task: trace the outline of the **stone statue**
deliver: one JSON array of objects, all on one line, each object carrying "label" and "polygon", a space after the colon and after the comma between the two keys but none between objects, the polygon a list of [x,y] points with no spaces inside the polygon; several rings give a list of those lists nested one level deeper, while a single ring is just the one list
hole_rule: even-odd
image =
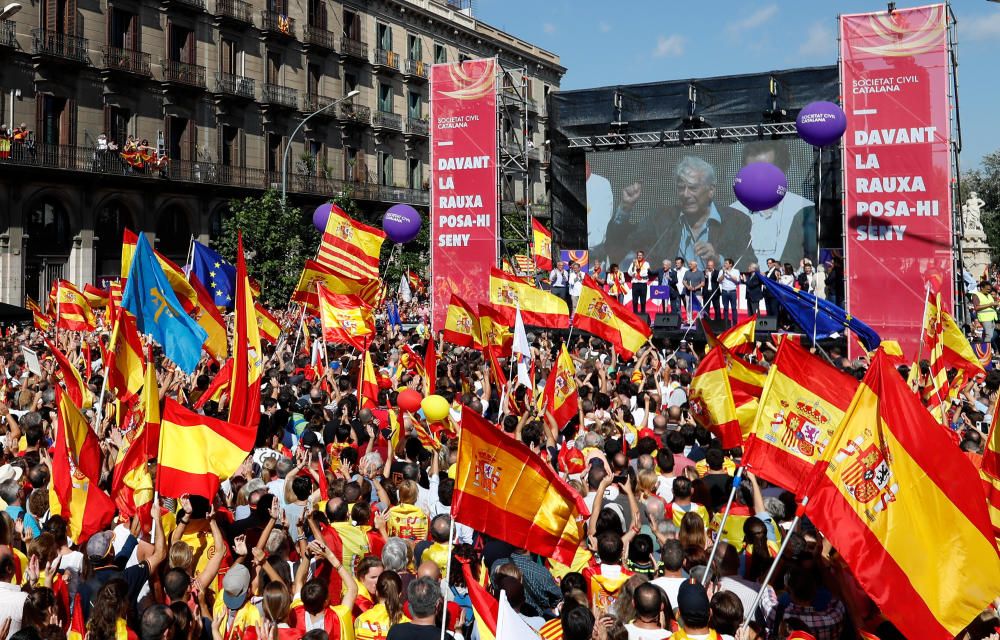
[{"label": "stone statue", "polygon": [[973,191],[962,207],[963,218],[965,229],[967,233],[980,234],[984,232],[981,220],[981,214],[982,208],[985,204],[985,201],[978,197],[977,192]]}]

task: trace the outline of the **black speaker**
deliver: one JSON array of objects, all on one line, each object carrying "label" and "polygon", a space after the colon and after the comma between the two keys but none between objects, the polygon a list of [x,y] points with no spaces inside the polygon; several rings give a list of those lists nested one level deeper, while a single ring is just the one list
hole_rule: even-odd
[{"label": "black speaker", "polygon": [[717,336],[728,329],[729,325],[723,317],[718,319],[707,319],[707,323],[712,332]]},{"label": "black speaker", "polygon": [[660,329],[674,330],[679,329],[681,321],[679,313],[657,313],[654,320],[653,328]]},{"label": "black speaker", "polygon": [[773,332],[778,330],[777,321],[777,317],[772,315],[773,316],[758,316],[756,324],[756,330],[761,331]]},{"label": "black speaker", "polygon": [[636,316],[642,320],[646,325],[650,324],[649,314],[644,312],[638,312],[640,313],[636,313]]}]

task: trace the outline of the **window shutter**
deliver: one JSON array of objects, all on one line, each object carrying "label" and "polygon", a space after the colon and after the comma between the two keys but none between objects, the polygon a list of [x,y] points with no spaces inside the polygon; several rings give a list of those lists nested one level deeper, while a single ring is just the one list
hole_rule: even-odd
[{"label": "window shutter", "polygon": [[236,154],[239,158],[239,167],[246,167],[246,131],[241,127],[238,132],[238,154]]},{"label": "window shutter", "polygon": [[77,0],[65,0],[64,33],[74,36],[78,35],[76,31],[77,22],[76,24]]},{"label": "window shutter", "polygon": [[46,31],[51,32],[57,32],[58,5],[59,0],[44,0],[44,22]]}]

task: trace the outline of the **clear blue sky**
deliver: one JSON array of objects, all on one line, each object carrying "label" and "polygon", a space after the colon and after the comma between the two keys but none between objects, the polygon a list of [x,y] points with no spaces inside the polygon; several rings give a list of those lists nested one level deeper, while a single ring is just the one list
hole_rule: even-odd
[{"label": "clear blue sky", "polygon": [[[558,54],[567,70],[561,87],[569,89],[754,72],[837,63],[837,12],[850,13],[884,10],[887,3],[873,0],[840,0],[831,3],[812,0],[757,1],[713,0],[620,0],[474,0],[477,18]],[[955,0],[952,6],[958,20],[960,101],[964,146],[960,163],[964,170],[978,166],[982,156],[1000,148],[1000,3],[983,0]],[[898,1],[898,7],[917,6],[930,3]]]}]

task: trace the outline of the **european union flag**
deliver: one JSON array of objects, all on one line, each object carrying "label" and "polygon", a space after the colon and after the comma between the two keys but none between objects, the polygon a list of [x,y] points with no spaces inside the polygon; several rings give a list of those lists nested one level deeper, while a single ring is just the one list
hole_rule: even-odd
[{"label": "european union flag", "polygon": [[135,316],[138,330],[150,336],[163,347],[165,356],[188,374],[193,374],[200,359],[202,346],[208,335],[184,310],[152,250],[145,235],[139,233],[122,300],[121,307]]},{"label": "european union flag", "polygon": [[390,326],[394,327],[398,327],[402,325],[399,312],[398,306],[395,301],[389,301],[387,304],[387,320]]},{"label": "european union flag", "polygon": [[194,246],[192,264],[193,273],[206,288],[213,298],[217,306],[231,311],[235,303],[236,271],[235,267],[223,259],[221,255],[199,242],[195,241]]},{"label": "european union flag", "polygon": [[868,351],[876,350],[881,341],[879,335],[869,326],[848,314],[845,310],[823,299],[818,299],[818,311],[816,305],[816,296],[768,279],[764,279],[765,286],[783,308],[803,330],[810,337],[815,332],[816,339],[826,338],[842,333],[847,329],[853,331]]}]

